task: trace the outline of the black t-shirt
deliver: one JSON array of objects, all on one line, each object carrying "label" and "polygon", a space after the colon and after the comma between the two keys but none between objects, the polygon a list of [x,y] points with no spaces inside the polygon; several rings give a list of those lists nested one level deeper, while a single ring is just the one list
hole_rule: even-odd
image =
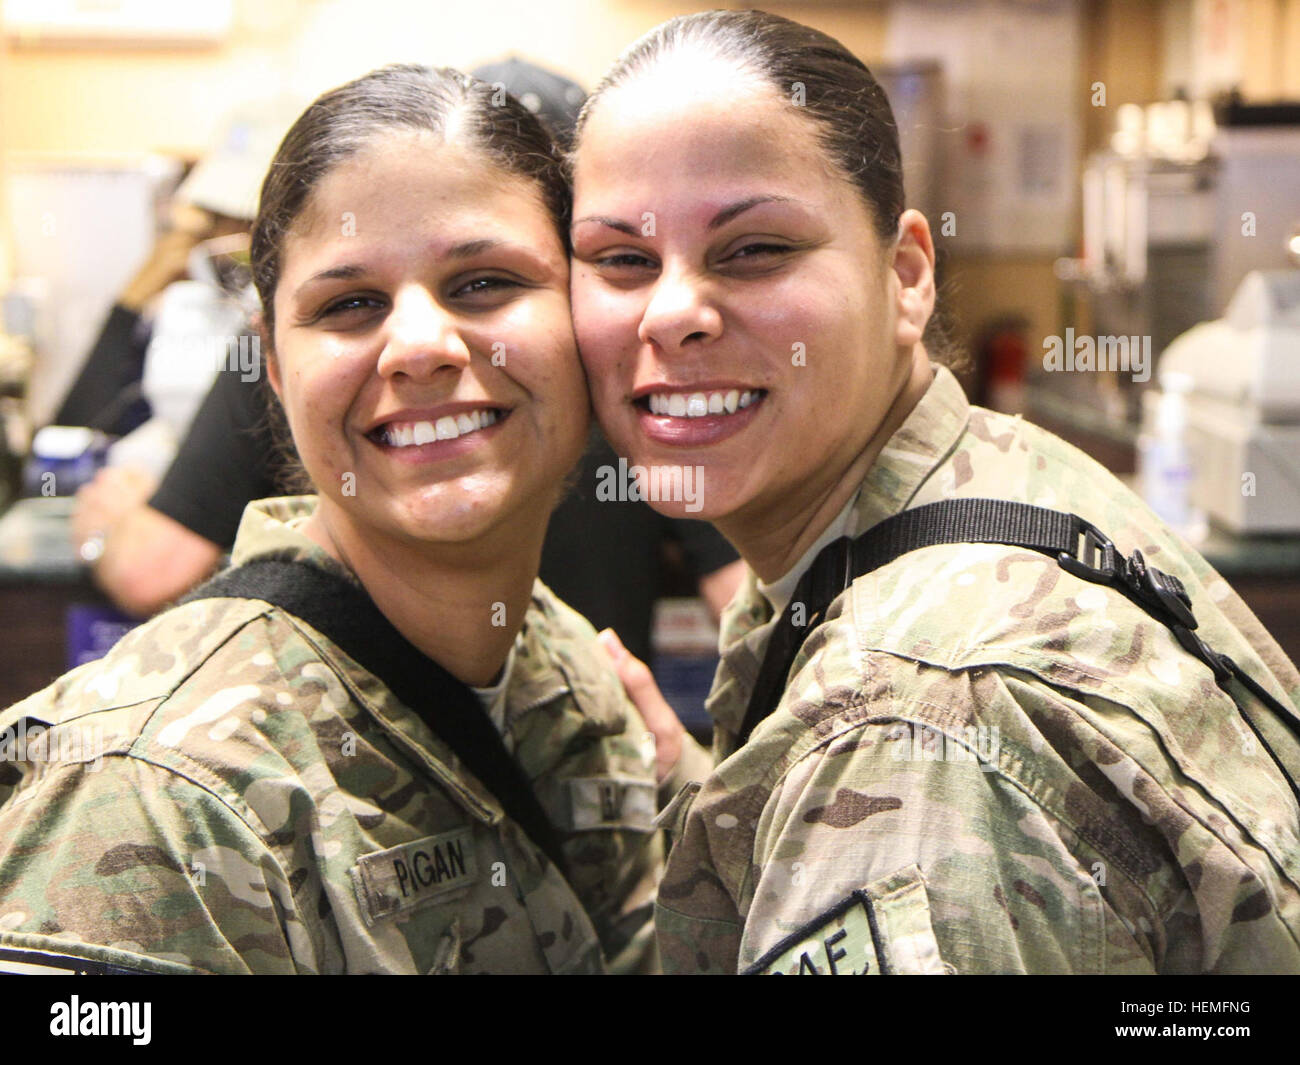
[{"label": "black t-shirt", "polygon": [[278,467],[261,381],[245,381],[240,371],[222,370],[217,375],[173,461],[148,505],[229,552],[245,506],[251,500],[281,494],[276,475]]},{"label": "black t-shirt", "polygon": [[150,407],[141,390],[141,384],[149,338],[149,330],[138,313],[118,305],[114,305],[78,375],[55,415],[52,424],[93,427],[115,436],[125,435],[144,423],[150,416]]}]

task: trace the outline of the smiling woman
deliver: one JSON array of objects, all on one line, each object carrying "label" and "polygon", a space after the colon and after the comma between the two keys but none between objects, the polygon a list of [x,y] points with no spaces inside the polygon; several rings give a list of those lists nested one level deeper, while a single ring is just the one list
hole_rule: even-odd
[{"label": "smiling woman", "polygon": [[[514,636],[510,629],[429,617],[426,606],[403,595],[424,569],[452,610],[480,611],[484,593],[518,617],[526,606],[548,514],[586,439],[588,401],[569,322],[565,246],[533,181],[504,171],[478,148],[444,143],[440,133],[398,127],[379,134],[320,180],[308,206],[283,233],[279,262],[260,223],[253,250],[268,312],[265,324],[271,383],[282,400],[299,456],[320,497],[302,531],[359,576],[378,605],[430,655],[470,682],[491,682]],[[275,173],[267,186],[268,211],[277,212]],[[273,289],[267,279],[273,265],[281,267]]]},{"label": "smiling woman", "polygon": [[503,972],[646,971],[658,965],[648,917],[663,846],[650,824],[656,809],[655,746],[588,625],[535,580],[548,515],[587,438],[590,406],[569,320],[567,243],[568,196],[558,157],[537,121],[520,105],[453,71],[391,66],[325,95],[306,110],[282,143],[265,182],[252,250],[270,378],[317,496],[250,503],[233,552],[235,566],[189,600],[136,629],[105,658],[71,673],[0,717],[0,963],[162,972]]},{"label": "smiling woman", "polygon": [[[575,169],[574,318],[603,426],[615,444],[646,464],[694,464],[691,449],[709,447],[704,512],[741,550],[762,578],[781,576],[802,552],[809,528],[843,508],[852,478],[862,479],[883,442],[928,387],[932,371],[919,340],[933,304],[932,248],[926,220],[914,210],[900,216],[901,179],[892,190],[892,201],[875,207],[837,169],[815,120],[782,100],[758,75],[729,61],[701,62],[697,51],[663,51],[651,77],[612,77],[585,114]],[[819,433],[798,432],[800,448],[754,448],[752,436],[816,424]],[[897,243],[887,263],[883,249]],[[836,85],[831,72],[820,83]]]},{"label": "smiling woman", "polygon": [[[890,972],[1148,972],[1300,970],[1300,746],[1295,711],[1300,675],[1223,579],[1097,463],[1033,425],[970,406],[952,373],[933,363],[924,337],[934,306],[934,249],[925,217],[905,208],[896,131],[888,103],[867,67],[826,34],[759,11],[720,11],[673,19],[630,46],[586,103],[574,156],[573,317],[599,420],[616,449],[639,467],[696,470],[698,509],[734,543],[754,573],[722,618],[722,658],[709,699],[718,768],[673,803],[678,836],[658,895],[656,921],[666,968],[677,971],[860,974]],[[1074,510],[1134,557],[1122,580],[1055,551],[1049,556],[951,519],[928,543],[906,542],[874,570],[852,566],[867,533],[948,500],[1006,514],[1015,505]],[[1259,682],[1250,692],[1229,683],[1222,660],[1192,657],[1171,589],[1186,590],[1204,639]],[[1178,580],[1162,586],[1161,612],[1144,608],[1140,552]],[[680,498],[656,498],[660,511],[681,514]],[[637,700],[649,713],[654,694],[639,686]]]}]

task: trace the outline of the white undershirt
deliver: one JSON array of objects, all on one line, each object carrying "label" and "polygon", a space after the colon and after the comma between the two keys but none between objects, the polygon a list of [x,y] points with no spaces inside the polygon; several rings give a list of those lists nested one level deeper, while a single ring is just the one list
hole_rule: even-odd
[{"label": "white undershirt", "polygon": [[515,648],[512,644],[497,682],[489,687],[480,688],[471,686],[471,690],[479,699],[493,724],[510,748],[505,721],[506,695],[515,659]]}]

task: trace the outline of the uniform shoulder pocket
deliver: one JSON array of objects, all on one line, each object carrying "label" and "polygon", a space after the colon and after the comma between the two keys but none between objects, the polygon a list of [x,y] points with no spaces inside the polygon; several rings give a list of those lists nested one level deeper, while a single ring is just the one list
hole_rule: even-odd
[{"label": "uniform shoulder pocket", "polygon": [[948,971],[941,958],[932,927],[927,893],[919,868],[914,865],[856,891],[785,938],[745,971],[745,975],[855,975],[944,974]]}]

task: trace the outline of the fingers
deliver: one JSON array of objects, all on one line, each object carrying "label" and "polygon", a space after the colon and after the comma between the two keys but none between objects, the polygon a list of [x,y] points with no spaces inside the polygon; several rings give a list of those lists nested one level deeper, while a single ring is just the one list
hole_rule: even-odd
[{"label": "fingers", "polygon": [[152,493],[155,479],[147,472],[130,467],[109,467],[99,471],[92,480],[80,487],[75,494],[76,505],[71,525],[74,542],[80,546],[97,537],[102,542],[104,537],[126,514],[142,504]]},{"label": "fingers", "polygon": [[662,781],[672,769],[680,755],[684,729],[676,713],[663,697],[649,667],[626,649],[612,629],[605,629],[596,637],[609,655],[628,696],[636,707],[656,742],[656,763],[658,779]]},{"label": "fingers", "polygon": [[[653,678],[647,666],[627,650],[613,629],[608,628],[598,633],[597,638],[610,656],[621,679],[626,686],[632,685],[643,691],[647,684],[654,686]],[[656,686],[654,694],[658,694]]]},{"label": "fingers", "polygon": [[76,507],[73,513],[71,526],[74,543],[79,544],[104,528],[106,521],[106,508],[104,504],[104,491],[97,475],[94,480],[80,487],[75,494]]}]

